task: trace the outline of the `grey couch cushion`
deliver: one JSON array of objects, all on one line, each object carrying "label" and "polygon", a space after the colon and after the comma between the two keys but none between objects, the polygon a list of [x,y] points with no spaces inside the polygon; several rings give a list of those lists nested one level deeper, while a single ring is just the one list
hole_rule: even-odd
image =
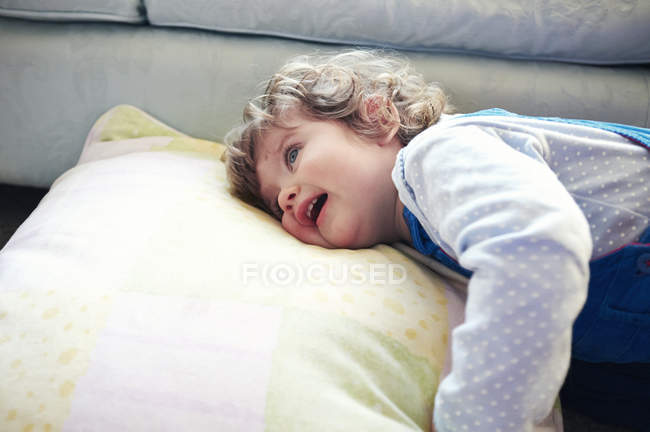
[{"label": "grey couch cushion", "polygon": [[650,62],[650,1],[592,0],[546,0],[533,2],[529,0],[406,0],[378,2],[374,0],[322,0],[318,2],[297,3],[293,0],[260,1],[256,0],[183,0],[145,0],[150,22],[157,25],[191,27],[232,32],[276,35],[314,41],[382,46],[427,51],[458,51],[516,58],[530,58],[596,64],[613,64]]},{"label": "grey couch cushion", "polygon": [[130,23],[141,23],[146,21],[145,12],[141,0],[46,0],[0,0],[0,16],[16,18],[39,20],[70,21],[106,21]]},{"label": "grey couch cushion", "polygon": [[[93,23],[48,23],[0,18],[0,171],[0,182],[29,185],[47,186],[61,173],[75,164],[90,126],[99,115],[114,105],[127,103],[144,109],[177,129],[196,137],[218,140],[240,120],[244,103],[259,92],[258,84],[269,76],[291,56],[326,49],[341,48],[272,38],[245,38],[195,30]],[[598,67],[557,63],[525,62],[446,54],[407,53],[417,69],[429,80],[440,82],[451,95],[453,104],[463,113],[496,106],[524,114],[586,118],[648,126],[650,67]]]}]

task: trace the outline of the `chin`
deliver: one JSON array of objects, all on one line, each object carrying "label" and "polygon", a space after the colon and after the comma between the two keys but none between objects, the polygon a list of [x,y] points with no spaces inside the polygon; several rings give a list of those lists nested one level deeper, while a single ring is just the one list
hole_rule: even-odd
[{"label": "chin", "polygon": [[348,249],[362,249],[374,246],[378,242],[367,241],[369,240],[359,238],[356,236],[350,236],[338,239],[337,240],[335,244],[337,248]]},{"label": "chin", "polygon": [[[354,249],[362,249],[371,247],[381,242],[365,232],[360,227],[356,229],[334,230],[336,235],[328,236],[324,239],[330,244],[329,248]],[[354,225],[355,224],[349,223],[347,227]]]},{"label": "chin", "polygon": [[337,238],[335,239],[327,240],[325,241],[329,244],[326,247],[330,249],[357,249],[360,247],[355,247],[354,243],[352,240],[348,240],[343,238]]}]

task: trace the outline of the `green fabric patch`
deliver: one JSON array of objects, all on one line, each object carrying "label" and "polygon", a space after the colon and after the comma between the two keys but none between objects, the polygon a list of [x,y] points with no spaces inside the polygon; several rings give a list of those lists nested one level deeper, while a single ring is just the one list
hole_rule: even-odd
[{"label": "green fabric patch", "polygon": [[359,431],[364,430],[397,432],[402,431],[430,431],[434,399],[440,372],[433,369],[428,361],[412,354],[398,341],[338,315],[286,308],[274,357],[267,396],[265,418],[268,431]]},{"label": "green fabric patch", "polygon": [[106,114],[107,118],[100,119],[100,121],[105,121],[100,136],[100,141],[113,141],[146,137],[158,136],[183,137],[184,135],[156,120],[142,111],[130,105],[121,105],[112,109]]}]

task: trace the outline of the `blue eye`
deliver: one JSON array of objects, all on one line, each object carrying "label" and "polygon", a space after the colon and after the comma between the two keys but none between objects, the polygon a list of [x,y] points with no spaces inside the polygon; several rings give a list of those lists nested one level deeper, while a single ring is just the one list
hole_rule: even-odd
[{"label": "blue eye", "polygon": [[296,160],[298,155],[299,149],[297,148],[291,148],[287,153],[287,161],[289,164],[293,164]]}]

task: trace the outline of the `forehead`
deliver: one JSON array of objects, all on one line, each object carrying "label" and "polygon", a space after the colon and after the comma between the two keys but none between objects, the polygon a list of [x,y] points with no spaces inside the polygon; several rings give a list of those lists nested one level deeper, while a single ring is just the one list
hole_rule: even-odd
[{"label": "forehead", "polygon": [[308,121],[305,117],[295,112],[286,115],[280,120],[276,121],[265,130],[261,131],[254,143],[254,150],[256,167],[259,167],[260,163],[280,153],[284,140],[300,126]]},{"label": "forehead", "polygon": [[280,152],[281,147],[284,135],[287,133],[287,129],[276,126],[272,126],[261,133],[255,141],[254,145],[255,161],[258,170],[259,166]]}]

